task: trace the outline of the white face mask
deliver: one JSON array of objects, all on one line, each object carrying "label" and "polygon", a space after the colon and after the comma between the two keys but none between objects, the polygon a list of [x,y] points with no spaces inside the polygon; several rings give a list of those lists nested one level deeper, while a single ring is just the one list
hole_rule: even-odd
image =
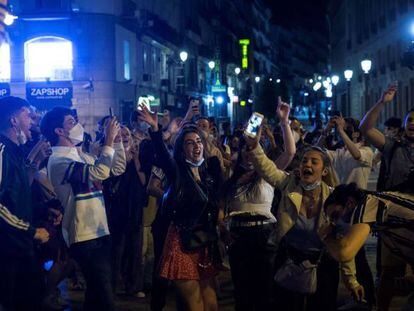
[{"label": "white face mask", "polygon": [[137,129],[142,132],[147,132],[147,131],[150,127],[150,125],[148,123],[144,122],[139,122],[137,126]]},{"label": "white face mask", "polygon": [[310,191],[315,189],[319,187],[321,185],[321,181],[317,181],[319,182],[316,182],[312,184],[305,184],[301,182],[300,184],[302,188],[306,191]]},{"label": "white face mask", "polygon": [[28,139],[25,133],[20,129],[20,128],[16,130],[17,134],[17,139],[19,143],[19,145],[23,145],[27,143]]},{"label": "white face mask", "polygon": [[293,137],[296,144],[300,139],[301,138],[300,134],[295,131],[292,131]]},{"label": "white face mask", "polygon": [[185,161],[193,167],[199,167],[203,164],[204,160],[204,158],[202,158],[196,163],[195,163],[187,159]]},{"label": "white face mask", "polygon": [[83,142],[84,136],[84,129],[80,123],[77,123],[69,132],[69,138],[75,146]]}]

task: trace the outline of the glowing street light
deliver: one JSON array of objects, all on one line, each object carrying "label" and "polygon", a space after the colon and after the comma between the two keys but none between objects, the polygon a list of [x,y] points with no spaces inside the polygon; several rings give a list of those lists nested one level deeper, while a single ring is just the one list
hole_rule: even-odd
[{"label": "glowing street light", "polygon": [[368,74],[371,69],[372,65],[372,61],[368,59],[365,59],[361,61],[361,67],[365,74]]},{"label": "glowing street light", "polygon": [[276,82],[276,83],[280,83],[281,81],[281,79],[277,79]]},{"label": "glowing street light", "polygon": [[215,68],[215,62],[213,61],[209,61],[208,64],[208,66],[211,70]]},{"label": "glowing street light", "polygon": [[323,77],[319,76],[317,78],[319,81],[323,79],[321,78]]},{"label": "glowing street light", "polygon": [[188,58],[188,53],[185,51],[181,51],[179,54],[179,56],[182,62],[186,62],[186,61]]},{"label": "glowing street light", "polygon": [[315,83],[313,87],[313,89],[315,92],[319,90],[322,86],[322,83],[318,81],[318,82]]},{"label": "glowing street light", "polygon": [[344,72],[344,76],[347,81],[350,81],[352,79],[353,75],[353,71],[348,69],[349,70],[345,70]]},{"label": "glowing street light", "polygon": [[260,82],[260,77],[258,76],[255,77],[255,82],[258,83]]},{"label": "glowing street light", "polygon": [[311,84],[315,81],[313,79],[309,79],[309,83]]},{"label": "glowing street light", "polygon": [[271,78],[269,78],[269,81],[272,82],[274,80]]},{"label": "glowing street light", "polygon": [[340,79],[338,75],[333,75],[331,78],[332,84],[335,86],[338,84]]},{"label": "glowing street light", "polygon": [[6,12],[4,19],[4,21],[3,21],[6,26],[9,26],[13,24],[15,19],[18,19],[18,17]]},{"label": "glowing street light", "polygon": [[235,70],[234,69],[236,75],[240,74],[241,70],[239,67],[236,67]]},{"label": "glowing street light", "polygon": [[216,99],[216,101],[218,104],[222,104],[224,102],[224,98],[222,96],[218,96]]},{"label": "glowing street light", "polygon": [[322,83],[323,87],[326,89],[328,89],[330,85],[330,82],[328,80],[324,80]]}]

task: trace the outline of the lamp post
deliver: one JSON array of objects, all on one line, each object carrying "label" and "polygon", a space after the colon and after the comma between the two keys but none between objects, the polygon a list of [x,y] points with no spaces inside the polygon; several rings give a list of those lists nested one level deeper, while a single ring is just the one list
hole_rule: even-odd
[{"label": "lamp post", "polygon": [[334,75],[331,77],[331,81],[333,85],[332,90],[333,88],[333,110],[337,110],[337,100],[336,87],[339,82],[340,79],[338,75]]},{"label": "lamp post", "polygon": [[369,107],[369,100],[368,96],[369,88],[369,72],[371,69],[372,65],[372,61],[366,58],[367,59],[362,60],[361,63],[361,68],[364,72],[364,108],[365,110],[361,112],[367,111]]},{"label": "lamp post", "polygon": [[347,115],[351,115],[351,80],[353,76],[353,71],[349,69],[348,69],[344,71],[344,76],[347,82],[347,99],[346,108],[344,112],[344,115],[349,116]]}]

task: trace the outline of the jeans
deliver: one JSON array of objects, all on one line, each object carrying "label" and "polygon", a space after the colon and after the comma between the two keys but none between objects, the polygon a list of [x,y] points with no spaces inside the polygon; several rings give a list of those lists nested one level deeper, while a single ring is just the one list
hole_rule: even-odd
[{"label": "jeans", "polygon": [[274,283],[273,279],[274,275],[274,264],[276,253],[276,247],[268,243],[269,236],[273,229],[274,224],[261,225],[250,227],[239,227],[231,229],[231,233],[235,240],[229,249],[229,258],[232,278],[235,290],[235,310],[274,310]]},{"label": "jeans", "polygon": [[71,245],[70,250],[72,256],[80,266],[86,282],[87,288],[85,295],[84,310],[106,310],[110,311],[115,310],[113,290],[111,284],[111,276],[110,253],[111,244],[109,236],[106,236],[91,240],[77,243]]}]

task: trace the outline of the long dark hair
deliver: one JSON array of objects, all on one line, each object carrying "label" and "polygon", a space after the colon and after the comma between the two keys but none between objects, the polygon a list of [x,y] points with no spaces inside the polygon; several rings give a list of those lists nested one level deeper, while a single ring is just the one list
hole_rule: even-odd
[{"label": "long dark hair", "polygon": [[[246,145],[246,143],[243,137],[241,137],[239,142],[238,155],[235,167],[233,174],[225,184],[223,188],[223,193],[224,197],[228,200],[234,197],[234,195],[237,189],[237,183],[238,179],[248,172],[243,166],[243,162],[242,153]],[[260,179],[259,175],[255,171],[253,179],[248,183],[248,188],[247,192],[251,194],[254,187],[255,187]]]},{"label": "long dark hair", "polygon": [[205,158],[205,150],[204,150],[206,145],[203,136],[195,125],[187,125],[182,128],[179,132],[175,140],[175,143],[173,151],[173,157],[177,164],[177,165],[181,167],[181,166],[185,165],[184,147],[184,143],[185,137],[187,134],[194,133],[198,135],[201,139],[203,144],[203,155]]}]

